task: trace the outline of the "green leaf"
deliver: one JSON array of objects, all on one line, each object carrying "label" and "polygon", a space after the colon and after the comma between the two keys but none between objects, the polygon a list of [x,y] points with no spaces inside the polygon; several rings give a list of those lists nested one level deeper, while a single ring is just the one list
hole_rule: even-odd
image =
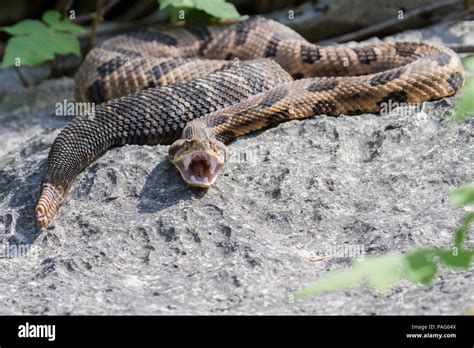
[{"label": "green leaf", "polygon": [[43,13],[42,20],[49,25],[50,28],[56,31],[62,31],[66,32],[82,34],[86,32],[84,28],[79,25],[72,23],[67,17],[61,20],[61,16],[59,12],[54,10],[50,10]]},{"label": "green leaf", "polygon": [[[171,22],[175,24],[185,19],[189,23],[205,24],[210,22],[212,19],[212,17],[203,11],[190,8],[181,8],[169,7],[168,10],[170,14]],[[184,17],[182,16],[184,11]]]},{"label": "green leaf", "polygon": [[363,278],[363,274],[358,270],[354,268],[339,270],[330,272],[324,276],[316,282],[308,287],[304,289],[294,293],[294,299],[297,300],[327,292],[339,289],[349,288],[354,286],[362,282]]},{"label": "green leaf", "polygon": [[463,58],[462,59],[462,63],[466,70],[468,70],[472,72],[474,72],[474,56],[472,55],[468,56],[467,56]]},{"label": "green leaf", "polygon": [[[454,189],[449,192],[453,205],[458,206],[464,206],[474,204],[474,185],[470,184],[467,184]],[[474,221],[474,211],[465,216],[461,222],[460,226],[457,227],[455,231],[454,243],[456,247],[461,248],[469,229],[470,224]]]},{"label": "green leaf", "polygon": [[40,32],[48,29],[46,25],[38,20],[33,20],[27,19],[19,22],[12,26],[6,27],[0,27],[0,30],[4,31],[11,35],[21,35],[33,33],[38,32]]},{"label": "green leaf", "polygon": [[0,28],[13,36],[7,43],[1,67],[14,66],[18,58],[20,65],[27,65],[32,66],[40,64],[48,60],[54,59],[55,54],[73,54],[80,55],[80,45],[78,39],[69,33],[84,33],[85,29],[69,21],[69,19],[61,19],[60,12],[53,10],[45,12],[42,17],[43,21],[48,24],[48,26],[37,20],[25,20],[18,23],[13,26]]},{"label": "green leaf", "polygon": [[463,59],[463,63],[466,69],[466,70],[470,70],[471,74],[466,80],[465,84],[457,98],[455,112],[452,119],[456,122],[461,122],[474,114],[474,98],[472,97],[474,94],[474,56],[469,56]]},{"label": "green leaf", "polygon": [[43,49],[36,39],[36,35],[27,36],[16,36],[11,38],[8,42],[5,49],[5,53],[3,58],[2,67],[14,66],[16,59],[20,58],[20,64],[32,66],[40,64],[43,62],[54,58],[54,55],[48,50]]},{"label": "green leaf", "polygon": [[292,294],[291,299],[298,300],[331,291],[353,287],[367,279],[371,287],[379,290],[385,290],[406,276],[412,282],[427,284],[431,283],[438,271],[438,267],[434,260],[436,255],[446,265],[450,267],[468,269],[470,263],[474,257],[474,250],[469,250],[454,248],[451,250],[429,249],[421,249],[413,251],[406,256],[400,255],[387,255],[371,258],[356,262],[351,269],[338,270],[330,272],[308,287]]},{"label": "green leaf", "polygon": [[387,289],[402,278],[404,269],[404,259],[402,255],[382,255],[384,256],[375,257],[362,261],[358,261],[356,268],[360,270],[368,280],[370,285],[374,288],[379,290],[383,290]]},{"label": "green leaf", "polygon": [[433,250],[425,250],[423,249],[412,252],[405,257],[406,262],[405,273],[406,277],[413,282],[420,282],[424,284],[428,284],[432,282],[437,273],[438,269],[437,264],[432,260]]},{"label": "green leaf", "polygon": [[52,33],[49,37],[51,41],[51,45],[50,46],[52,51],[56,54],[64,55],[71,54],[80,55],[80,44],[77,38],[68,34],[64,33]]},{"label": "green leaf", "polygon": [[343,270],[338,270],[330,272],[324,276],[318,281],[310,286],[294,294],[294,299],[296,300],[330,291],[352,287],[360,283],[365,280],[368,280],[370,285],[376,289],[381,290],[385,290],[396,282],[400,280],[403,274],[404,266],[404,259],[402,255],[385,255],[383,256],[370,258],[356,262],[352,268]]},{"label": "green leaf", "polygon": [[458,206],[463,206],[467,205],[474,204],[474,185],[472,184],[468,184],[459,187],[450,191],[449,194],[451,198],[453,205]]},{"label": "green leaf", "polygon": [[178,15],[179,17],[179,9],[171,6],[167,8],[170,15],[170,19],[171,23],[176,24],[179,20]]},{"label": "green leaf", "polygon": [[234,5],[226,2],[223,0],[194,0],[196,8],[201,10],[205,12],[214,17],[224,19],[239,19],[240,16]]},{"label": "green leaf", "polygon": [[182,8],[182,7],[193,8],[194,6],[194,1],[192,0],[159,0],[160,6],[160,10],[163,10],[169,7]]},{"label": "green leaf", "polygon": [[[415,283],[430,284],[438,273],[438,263],[441,262],[448,267],[468,269],[474,257],[474,250],[462,248],[462,244],[471,224],[474,220],[474,212],[469,212],[462,220],[455,232],[454,245],[451,250],[433,249],[417,249],[405,255],[387,255],[369,258],[364,260],[355,262],[352,268],[329,272],[315,283],[304,289],[292,294],[291,298],[297,300],[335,290],[349,288],[367,280],[372,287],[379,290],[383,290],[389,287],[404,277]],[[472,200],[472,185],[468,185],[452,191],[452,196],[462,204],[466,204]]]},{"label": "green leaf", "polygon": [[179,11],[184,11],[186,21],[191,22],[200,21],[198,22],[209,21],[210,17],[215,18],[231,20],[240,18],[240,16],[234,5],[226,2],[225,0],[160,0],[160,10],[167,9],[171,15],[172,22],[177,22]]},{"label": "green leaf", "polygon": [[473,255],[473,252],[469,250],[458,250],[457,248],[451,251],[443,250],[436,251],[436,255],[439,256],[442,261],[448,266],[461,268],[468,269],[471,260]]},{"label": "green leaf", "polygon": [[458,249],[462,248],[462,245],[468,232],[470,224],[474,221],[474,212],[471,212],[466,215],[461,222],[461,226],[460,224],[455,231],[454,241],[455,247],[459,248]]},{"label": "green leaf", "polygon": [[29,35],[15,36],[10,39],[7,44],[5,50],[4,58],[1,67],[14,66],[16,58],[20,58],[22,65],[34,66],[54,58],[55,54],[67,54],[72,53],[78,55],[80,54],[80,45],[78,39],[68,34],[56,32],[49,30],[44,30],[46,31],[33,33]]}]

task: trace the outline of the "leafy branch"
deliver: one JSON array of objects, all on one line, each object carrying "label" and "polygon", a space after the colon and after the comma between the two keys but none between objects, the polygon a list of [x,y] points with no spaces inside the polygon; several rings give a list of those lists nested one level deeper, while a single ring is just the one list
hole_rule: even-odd
[{"label": "leafy branch", "polygon": [[223,20],[238,20],[240,16],[234,5],[223,0],[159,0],[160,10],[167,10],[170,14],[171,22],[175,24],[181,22],[205,23],[216,22]]},{"label": "leafy branch", "polygon": [[46,61],[53,60],[56,54],[60,55],[73,54],[80,55],[80,45],[78,39],[74,34],[82,34],[87,31],[80,26],[73,23],[67,18],[61,19],[60,12],[53,10],[49,10],[44,13],[42,17],[42,21],[27,19],[19,22],[12,26],[6,27],[0,27],[0,30],[6,32],[12,36],[7,43],[1,67],[19,66],[24,65],[33,66],[38,65]]},{"label": "leafy branch", "polygon": [[[454,238],[454,246],[450,249],[440,249],[436,248],[415,250],[405,255],[386,255],[368,258],[354,263],[352,268],[334,271],[330,272],[315,283],[304,289],[292,294],[292,299],[297,300],[339,289],[351,288],[367,280],[372,289],[385,290],[404,278],[414,283],[430,284],[437,275],[440,263],[448,267],[467,270],[474,256],[474,249],[464,249],[463,244],[469,229],[470,224],[474,221],[474,213],[469,213],[464,218],[456,230]],[[457,191],[450,192],[454,200],[459,200],[466,195],[465,190]],[[466,186],[467,191],[474,192],[474,186]],[[468,204],[474,204],[472,196]]]},{"label": "leafy branch", "polygon": [[94,43],[96,37],[96,33],[99,22],[103,20],[103,16],[105,11],[104,4],[104,0],[97,0],[97,2],[96,11],[94,15],[90,33],[88,42],[87,43],[84,56],[91,50]]},{"label": "leafy branch", "polygon": [[[291,301],[298,300],[336,290],[351,288],[365,281],[373,288],[381,291],[387,289],[402,279],[406,279],[414,283],[429,284],[434,280],[441,265],[452,268],[467,270],[474,257],[474,249],[468,249],[463,246],[468,234],[471,225],[474,221],[474,212],[470,212],[464,216],[455,231],[451,249],[432,248],[416,249],[404,255],[385,255],[367,258],[363,260],[355,261],[352,268],[332,271],[328,273],[313,284],[304,289],[289,295]],[[457,100],[456,110],[453,117],[454,121],[461,122],[474,113],[474,103],[472,97],[474,93],[474,76],[470,76],[467,81]],[[474,184],[467,184],[450,191],[449,194],[453,205],[459,207],[474,205]],[[474,74],[474,55],[463,59],[464,66]]]},{"label": "leafy branch", "polygon": [[468,74],[472,74],[467,79],[463,88],[460,94],[457,99],[457,104],[453,118],[453,121],[457,122],[461,122],[466,119],[469,115],[474,113],[474,98],[472,97],[474,94],[474,56],[469,56],[462,60],[463,64],[466,69]]}]

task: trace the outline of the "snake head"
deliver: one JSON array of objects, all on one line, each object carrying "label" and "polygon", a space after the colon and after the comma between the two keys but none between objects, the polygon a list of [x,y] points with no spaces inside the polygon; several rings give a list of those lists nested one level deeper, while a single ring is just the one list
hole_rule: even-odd
[{"label": "snake head", "polygon": [[229,159],[230,153],[227,147],[220,141],[211,136],[206,135],[205,137],[189,138],[189,137],[176,140],[169,148],[169,156],[171,161],[176,167],[187,184],[194,187],[208,188],[214,183],[218,175],[219,171]]}]

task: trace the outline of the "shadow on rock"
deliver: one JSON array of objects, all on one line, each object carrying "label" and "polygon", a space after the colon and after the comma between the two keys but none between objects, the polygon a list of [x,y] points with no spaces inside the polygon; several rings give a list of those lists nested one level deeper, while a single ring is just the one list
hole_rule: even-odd
[{"label": "shadow on rock", "polygon": [[139,212],[146,213],[151,213],[158,212],[171,206],[182,204],[190,199],[203,197],[207,193],[208,189],[193,188],[189,187],[182,179],[180,175],[166,157],[155,167],[148,177],[140,193],[140,201],[138,207]]},{"label": "shadow on rock", "polygon": [[6,212],[6,216],[12,215],[12,220],[6,227],[6,233],[11,234],[9,241],[12,244],[32,244],[41,233],[41,229],[35,223],[34,209],[38,198],[43,174],[46,167],[46,161],[43,161],[37,169],[32,172],[27,176],[23,178],[16,178],[7,184],[17,189],[12,189],[13,195],[7,207],[11,208],[11,212]]}]

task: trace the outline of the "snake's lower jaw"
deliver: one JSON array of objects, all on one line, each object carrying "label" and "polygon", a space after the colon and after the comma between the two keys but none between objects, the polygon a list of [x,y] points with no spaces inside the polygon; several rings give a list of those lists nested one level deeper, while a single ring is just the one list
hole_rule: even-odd
[{"label": "snake's lower jaw", "polygon": [[181,171],[179,167],[178,169],[183,179],[189,186],[203,188],[208,188],[214,184],[217,178],[218,174],[217,171],[215,174],[208,176],[203,177],[195,176],[190,173],[186,171]]},{"label": "snake's lower jaw", "polygon": [[193,180],[187,180],[185,179],[186,182],[189,186],[201,188],[208,188],[213,185],[217,177],[217,176],[218,175],[214,176],[210,182],[200,182]]}]

